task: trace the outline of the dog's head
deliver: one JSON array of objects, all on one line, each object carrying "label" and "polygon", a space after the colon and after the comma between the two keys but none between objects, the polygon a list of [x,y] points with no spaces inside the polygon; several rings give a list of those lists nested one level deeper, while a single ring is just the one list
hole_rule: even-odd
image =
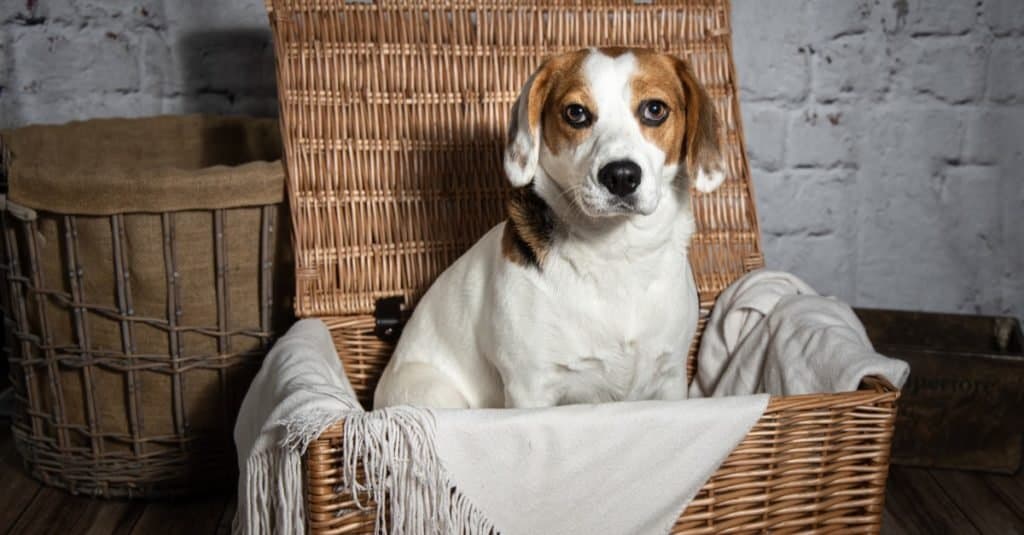
[{"label": "dog's head", "polygon": [[511,112],[509,143],[505,153],[505,169],[511,184],[520,188],[535,179],[552,180],[564,196],[590,218],[633,213],[652,214],[682,168],[698,189],[705,192],[715,189],[724,180],[724,165],[718,139],[719,122],[710,99],[685,61],[670,55],[635,49],[588,49],[549,58],[528,80]]}]

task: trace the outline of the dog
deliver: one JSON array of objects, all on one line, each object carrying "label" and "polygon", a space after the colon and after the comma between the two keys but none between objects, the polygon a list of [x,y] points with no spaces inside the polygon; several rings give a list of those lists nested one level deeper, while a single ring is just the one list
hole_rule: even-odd
[{"label": "dog", "polygon": [[434,281],[414,311],[375,392],[374,408],[405,404],[437,408],[525,408],[612,401],[686,398],[686,355],[697,326],[698,298],[686,252],[694,228],[688,180],[701,192],[711,192],[725,180],[725,165],[719,142],[719,120],[710,99],[686,61],[673,56],[640,49],[608,48],[582,50],[548,58],[528,79],[512,109],[504,167],[513,188],[506,220],[493,228]]}]

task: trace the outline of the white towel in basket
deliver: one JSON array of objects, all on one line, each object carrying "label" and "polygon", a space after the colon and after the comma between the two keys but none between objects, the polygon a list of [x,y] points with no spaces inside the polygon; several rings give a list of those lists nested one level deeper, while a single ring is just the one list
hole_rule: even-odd
[{"label": "white towel in basket", "polygon": [[864,377],[873,375],[885,378],[896,387],[902,387],[910,373],[906,362],[886,357],[875,352],[862,324],[848,305],[834,298],[820,296],[803,281],[790,273],[758,269],[746,275],[727,288],[717,299],[699,348],[697,373],[690,387],[689,397],[720,397],[765,392],[778,396],[855,391]]},{"label": "white towel in basket", "polygon": [[[357,463],[368,469],[368,489],[379,505],[387,492],[391,511],[379,511],[377,531],[395,533],[488,533],[491,529],[504,534],[606,534],[667,533],[683,509],[764,412],[768,394],[667,402],[632,402],[522,410],[433,410],[398,407],[367,413],[358,408],[325,326],[317,320],[302,320],[274,346],[243,403],[235,433],[241,473],[235,528],[239,533],[298,533],[303,527],[300,457],[309,442],[339,418],[345,417],[343,481],[352,482]],[[901,385],[906,370],[873,353],[867,340],[843,335],[845,328],[860,328],[826,305],[819,314],[795,306],[799,327],[781,331],[789,336],[788,346],[771,338],[780,331],[762,326],[786,295],[814,293],[792,276],[761,271],[738,281],[735,293],[724,292],[709,323],[710,349],[700,351],[712,371],[698,373],[709,394],[728,390],[749,393],[765,387],[794,391],[819,385],[848,389],[857,373],[880,374]],[[839,374],[842,380],[820,382],[785,370],[789,367]],[[796,348],[806,360],[745,353]],[[828,356],[848,362],[843,366],[824,366],[811,362]],[[745,361],[764,374],[779,374],[763,379],[749,379]],[[725,376],[733,372],[745,377],[734,381]],[[821,330],[801,321],[820,321]],[[704,395],[699,385],[690,394]]]},{"label": "white towel in basket", "polygon": [[239,533],[268,534],[296,534],[305,532],[301,464],[301,456],[309,442],[332,423],[350,412],[361,410],[335,351],[329,332],[320,320],[301,320],[280,338],[264,360],[241,405],[234,432],[239,465],[238,503],[234,520],[234,532]]}]

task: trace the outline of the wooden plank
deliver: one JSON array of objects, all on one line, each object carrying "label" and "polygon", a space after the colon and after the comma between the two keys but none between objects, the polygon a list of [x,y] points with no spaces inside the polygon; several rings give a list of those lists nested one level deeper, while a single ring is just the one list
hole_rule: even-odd
[{"label": "wooden plank", "polygon": [[890,512],[888,529],[887,533],[904,533],[914,535],[926,535],[942,533],[967,535],[980,533],[970,521],[949,498],[936,481],[926,469],[892,466],[890,469],[886,499],[887,508]]},{"label": "wooden plank", "polygon": [[890,505],[888,503],[883,511],[882,522],[880,532],[881,535],[904,535],[908,533],[894,516],[894,514]]},{"label": "wooden plank", "polygon": [[1009,476],[989,474],[985,475],[985,482],[990,489],[1000,498],[1007,507],[1014,511],[1018,518],[1024,519],[1024,468],[1018,471],[1017,476]]},{"label": "wooden plank", "polygon": [[219,525],[229,498],[223,495],[194,499],[154,502],[149,503],[131,533],[135,535],[175,535],[183,533],[202,534],[208,534],[215,533]]},{"label": "wooden plank", "polygon": [[2,423],[0,433],[0,494],[3,498],[3,503],[0,507],[0,533],[9,533],[22,515],[24,511],[35,498],[41,488],[40,484],[30,477],[24,468],[21,459],[16,450],[12,433],[7,423]]},{"label": "wooden plank", "polygon": [[977,529],[982,533],[1003,534],[1024,534],[1024,523],[985,482],[983,474],[962,471],[940,470],[932,470],[931,475],[945,491],[946,495],[953,501]]},{"label": "wooden plank", "polygon": [[237,497],[232,495],[229,499],[221,518],[219,525],[216,531],[217,535],[231,535],[233,520],[237,507]]},{"label": "wooden plank", "polygon": [[1024,521],[986,481],[985,474],[974,472],[943,470],[931,470],[931,475],[981,533],[999,533],[1024,535]]},{"label": "wooden plank", "polygon": [[12,529],[11,533],[23,533],[64,535],[70,533],[75,533],[74,528],[88,509],[93,499],[72,495],[61,489],[43,486],[28,506]]},{"label": "wooden plank", "polygon": [[146,508],[146,503],[137,501],[93,499],[75,526],[71,533],[87,535],[126,535],[130,533]]},{"label": "wooden plank", "polygon": [[4,503],[0,510],[0,533],[67,533],[103,535],[128,533],[145,506],[139,503],[119,502],[79,496],[73,496],[63,490],[44,486],[30,477],[21,466],[9,428],[4,427],[0,469],[0,496],[4,496]]}]

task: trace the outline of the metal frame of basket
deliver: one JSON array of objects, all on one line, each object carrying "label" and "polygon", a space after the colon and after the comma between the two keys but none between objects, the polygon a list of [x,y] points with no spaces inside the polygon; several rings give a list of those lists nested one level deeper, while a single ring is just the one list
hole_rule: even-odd
[{"label": "metal frame of basket", "polygon": [[[27,208],[0,194],[0,303],[5,311],[6,353],[16,403],[12,427],[16,447],[33,477],[73,493],[110,497],[152,497],[212,492],[229,484],[237,470],[232,432],[238,407],[268,348],[289,318],[290,266],[278,261],[287,257],[287,232],[282,236],[278,225],[289,223],[282,202],[225,208],[89,215]],[[201,271],[211,293],[200,307],[188,291],[192,269]],[[196,256],[181,254],[198,235],[210,247]],[[247,257],[231,257],[233,239],[243,246]],[[150,254],[132,256],[142,241]],[[251,300],[258,302],[258,310],[239,310]],[[176,118],[140,119],[175,124]],[[10,157],[0,159],[0,169],[6,171]],[[10,149],[0,138],[0,153]],[[144,220],[144,232],[132,226]],[[187,117],[183,126],[199,122]],[[102,236],[103,248],[92,240]],[[142,268],[153,277],[139,275]]]}]

